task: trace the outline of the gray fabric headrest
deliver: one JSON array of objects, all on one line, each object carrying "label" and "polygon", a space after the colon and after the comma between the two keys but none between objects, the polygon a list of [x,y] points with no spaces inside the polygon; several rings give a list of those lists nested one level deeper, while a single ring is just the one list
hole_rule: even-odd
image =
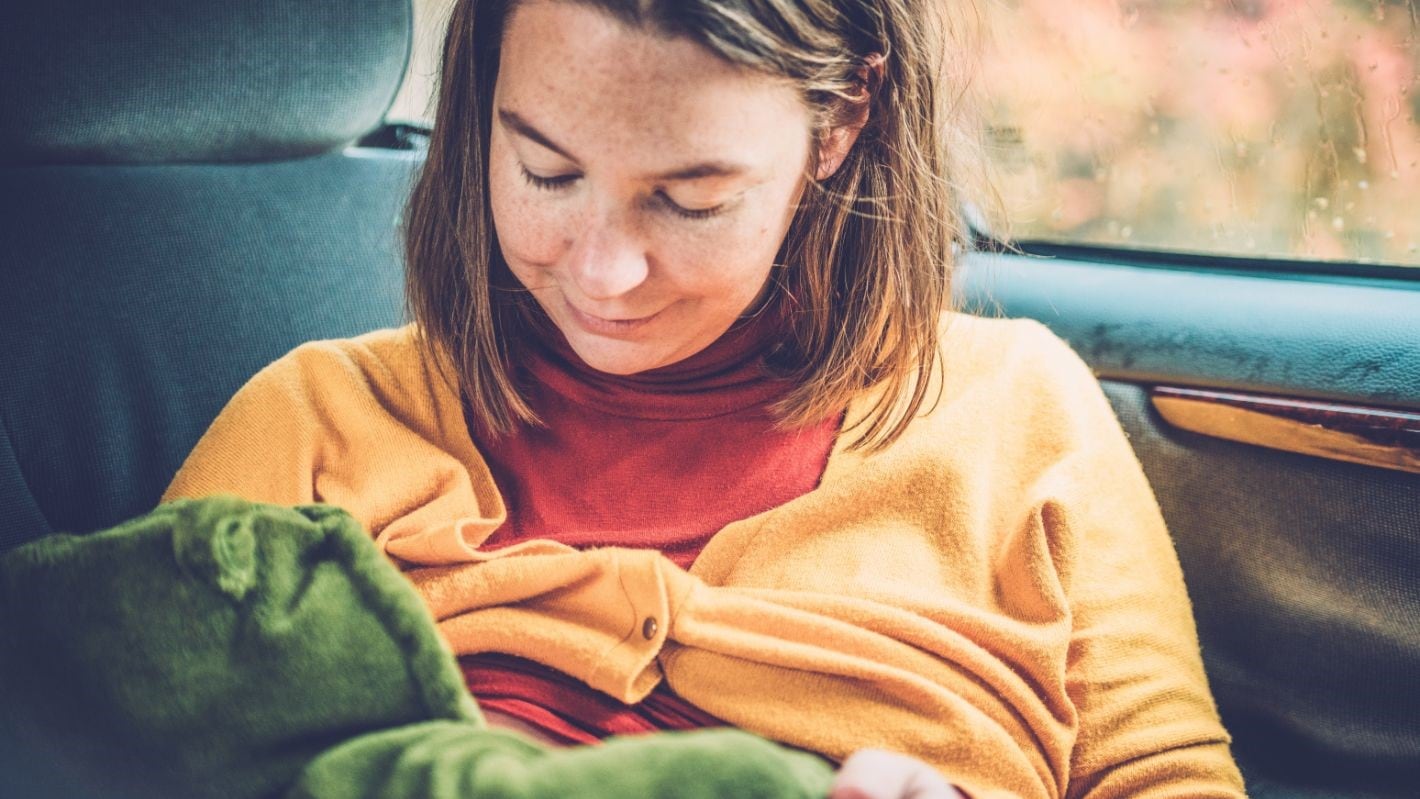
[{"label": "gray fabric headrest", "polygon": [[315,154],[339,147],[378,127],[402,80],[412,40],[411,0],[12,0],[0,4],[0,163],[157,163],[272,160]]}]

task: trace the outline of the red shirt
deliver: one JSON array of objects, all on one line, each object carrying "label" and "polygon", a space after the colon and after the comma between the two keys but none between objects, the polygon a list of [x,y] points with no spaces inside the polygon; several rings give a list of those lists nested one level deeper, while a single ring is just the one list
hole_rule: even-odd
[{"label": "red shirt", "polygon": [[[508,519],[485,544],[492,549],[534,538],[552,539],[578,547],[619,546],[657,549],[687,569],[710,538],[725,525],[788,502],[818,486],[841,419],[798,430],[776,430],[769,408],[789,387],[765,374],[760,364],[779,327],[773,313],[738,324],[703,351],[677,364],[631,376],[613,376],[594,370],[579,359],[559,333],[524,363],[528,400],[545,425],[489,440],[474,423],[469,426],[508,508]],[[479,655],[460,658],[467,684],[482,706],[516,717],[567,743],[590,743],[610,735],[722,725],[662,685],[638,705],[628,706],[541,664],[503,655]]]}]

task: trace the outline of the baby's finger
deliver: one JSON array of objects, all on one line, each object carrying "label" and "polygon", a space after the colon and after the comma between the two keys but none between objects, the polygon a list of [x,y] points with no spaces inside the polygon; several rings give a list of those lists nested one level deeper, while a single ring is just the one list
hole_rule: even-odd
[{"label": "baby's finger", "polygon": [[905,755],[884,750],[861,750],[846,760],[836,776],[829,799],[961,799],[961,795],[930,765]]}]

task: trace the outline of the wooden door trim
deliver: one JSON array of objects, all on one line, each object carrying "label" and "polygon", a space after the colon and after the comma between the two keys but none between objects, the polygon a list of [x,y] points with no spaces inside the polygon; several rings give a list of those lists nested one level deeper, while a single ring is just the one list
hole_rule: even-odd
[{"label": "wooden door trim", "polygon": [[1375,407],[1242,393],[1159,386],[1151,390],[1151,402],[1164,419],[1176,427],[1196,433],[1276,449],[1420,474],[1420,413]]}]

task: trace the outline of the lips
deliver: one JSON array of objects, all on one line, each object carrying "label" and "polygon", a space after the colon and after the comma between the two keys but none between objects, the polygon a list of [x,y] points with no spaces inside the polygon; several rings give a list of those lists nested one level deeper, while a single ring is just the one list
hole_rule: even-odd
[{"label": "lips", "polygon": [[661,312],[657,312],[648,316],[636,318],[609,319],[582,311],[574,306],[569,300],[564,302],[569,315],[576,324],[591,333],[600,335],[616,337],[623,337],[635,332],[660,316]]}]

